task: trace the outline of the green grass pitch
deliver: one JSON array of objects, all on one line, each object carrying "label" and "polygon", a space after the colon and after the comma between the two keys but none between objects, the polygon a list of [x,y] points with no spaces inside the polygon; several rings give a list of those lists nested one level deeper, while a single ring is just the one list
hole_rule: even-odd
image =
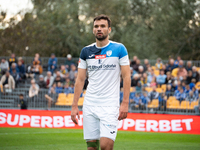
[{"label": "green grass pitch", "polygon": [[[30,128],[0,128],[0,149],[3,150],[86,150],[86,144],[83,139],[83,135],[82,130],[68,129],[52,129]],[[114,148],[114,150],[200,150],[200,135],[179,134],[159,133],[136,132],[118,131],[118,133]]]}]

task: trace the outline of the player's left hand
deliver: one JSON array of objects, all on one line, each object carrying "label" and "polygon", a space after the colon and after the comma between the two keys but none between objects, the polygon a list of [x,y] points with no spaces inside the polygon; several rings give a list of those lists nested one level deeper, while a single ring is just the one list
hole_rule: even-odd
[{"label": "player's left hand", "polygon": [[128,102],[127,104],[122,102],[119,110],[119,115],[118,120],[122,120],[126,118],[128,113]]},{"label": "player's left hand", "polygon": [[77,115],[79,120],[80,120],[80,118],[78,106],[72,106],[71,115],[71,120],[76,124],[78,124],[78,122],[76,118]]}]

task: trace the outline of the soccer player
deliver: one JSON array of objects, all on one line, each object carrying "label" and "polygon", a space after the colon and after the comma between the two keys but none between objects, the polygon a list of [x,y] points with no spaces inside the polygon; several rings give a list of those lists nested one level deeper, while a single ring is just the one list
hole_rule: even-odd
[{"label": "soccer player", "polygon": [[[74,99],[73,101],[71,113],[71,118],[74,123],[77,124],[76,115],[79,119],[78,101],[83,88],[86,76],[86,71],[87,69],[89,83],[87,89],[83,105],[83,122],[84,138],[86,141],[88,150],[99,150],[99,139],[100,141],[100,146],[101,150],[112,150],[117,133],[118,120],[126,119],[128,111],[129,96],[130,86],[130,72],[129,59],[127,51],[123,44],[114,42],[109,40],[109,34],[111,31],[111,22],[108,16],[104,15],[100,15],[94,18],[93,27],[93,32],[97,42],[83,48],[81,52],[79,62],[78,69],[78,73],[75,85]],[[122,75],[123,81],[124,96],[121,105],[119,105],[120,85],[120,74]]]}]

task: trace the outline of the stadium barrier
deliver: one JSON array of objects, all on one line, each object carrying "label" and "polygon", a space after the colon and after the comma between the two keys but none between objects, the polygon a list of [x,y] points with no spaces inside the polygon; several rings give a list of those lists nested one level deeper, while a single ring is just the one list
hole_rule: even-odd
[{"label": "stadium barrier", "polygon": [[[143,114],[129,113],[127,119],[123,120],[124,121],[119,121],[118,128],[119,130],[130,131],[156,132],[169,133],[173,133],[196,134],[200,134],[200,116],[175,115],[159,114]],[[55,111],[33,110],[10,110],[2,109],[0,112],[0,127],[20,127],[43,128],[52,128],[83,129],[83,119],[82,112],[80,112],[80,120],[78,120],[78,125],[75,125],[72,121],[70,115],[70,111]]]}]

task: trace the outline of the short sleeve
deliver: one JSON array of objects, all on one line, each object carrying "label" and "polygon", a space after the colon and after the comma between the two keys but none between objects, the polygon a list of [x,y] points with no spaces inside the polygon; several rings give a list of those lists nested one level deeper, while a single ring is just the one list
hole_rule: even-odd
[{"label": "short sleeve", "polygon": [[86,69],[87,65],[86,64],[86,56],[85,49],[83,48],[80,55],[79,61],[78,68]]},{"label": "short sleeve", "polygon": [[123,45],[121,45],[121,48],[119,54],[119,61],[120,65],[123,65],[121,66],[126,65],[131,65],[129,63],[129,59],[127,50],[125,46]]}]

